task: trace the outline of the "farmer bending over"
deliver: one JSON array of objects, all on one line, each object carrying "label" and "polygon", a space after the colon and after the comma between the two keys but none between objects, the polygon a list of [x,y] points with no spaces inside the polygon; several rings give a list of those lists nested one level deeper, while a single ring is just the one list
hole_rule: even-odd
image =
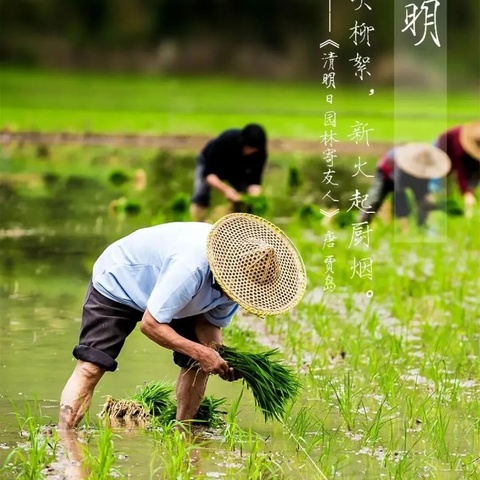
[{"label": "farmer bending over", "polygon": [[480,181],[480,122],[474,122],[454,127],[441,134],[436,142],[436,146],[445,152],[450,158],[452,165],[450,173],[455,172],[458,186],[462,194],[464,200],[465,212],[466,217],[471,217],[473,213],[473,209],[476,202],[475,194],[475,190],[478,186]]},{"label": "farmer bending over", "polygon": [[426,144],[411,143],[393,149],[386,153],[379,161],[374,182],[368,194],[368,201],[373,210],[370,214],[362,212],[359,220],[370,222],[389,194],[393,192],[393,204],[395,217],[399,219],[401,228],[404,233],[408,232],[408,218],[410,211],[406,190],[411,189],[414,194],[417,205],[417,224],[422,227],[427,220],[428,212],[436,207],[429,196],[429,179],[441,179],[450,171],[451,163],[447,155],[436,147]]},{"label": "farmer bending over", "polygon": [[254,215],[235,213],[224,217],[214,224],[190,222],[165,224],[139,230],[113,243],[100,256],[93,267],[93,273],[84,304],[79,342],[73,351],[77,364],[61,395],[59,430],[75,428],[89,407],[96,385],[106,371],[114,371],[117,367],[116,360],[127,337],[139,322],[141,331],[151,340],[161,346],[174,351],[173,360],[181,368],[176,387],[178,421],[193,419],[203,398],[209,374],[218,374],[223,380],[232,381],[239,377],[210,345],[223,343],[221,329],[229,324],[239,305],[260,317],[282,313],[291,309],[300,301],[306,286],[305,270],[299,254],[288,238],[270,222]]},{"label": "farmer bending over", "polygon": [[267,157],[267,141],[266,134],[262,126],[255,124],[248,124],[242,129],[230,129],[225,131],[206,145],[198,157],[195,175],[194,194],[191,200],[190,213],[193,221],[205,221],[210,201],[211,188],[215,188],[229,201],[234,204],[241,200],[241,193],[246,193],[253,196],[259,196],[262,191],[262,176]]}]

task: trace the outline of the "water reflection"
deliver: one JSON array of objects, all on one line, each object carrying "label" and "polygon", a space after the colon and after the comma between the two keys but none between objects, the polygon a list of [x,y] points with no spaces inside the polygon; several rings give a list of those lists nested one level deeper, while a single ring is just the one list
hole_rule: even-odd
[{"label": "water reflection", "polygon": [[58,431],[60,442],[60,447],[63,448],[66,455],[61,457],[55,466],[54,470],[58,470],[64,474],[66,480],[83,480],[89,477],[90,472],[85,464],[83,451],[85,447],[81,444],[77,433],[73,431],[64,431]]},{"label": "water reflection", "polygon": [[[61,391],[74,366],[74,360],[71,353],[78,340],[82,304],[90,276],[91,265],[100,251],[115,237],[126,233],[106,228],[99,232],[86,235],[89,223],[82,225],[81,233],[67,233],[63,227],[46,233],[29,228],[29,234],[0,238],[0,370],[1,374],[0,393],[0,444],[5,446],[0,452],[0,465],[21,439],[14,411],[22,412],[25,401],[36,401],[46,417],[45,422],[55,426],[58,418],[58,400]],[[107,395],[117,398],[125,398],[134,393],[138,386],[153,380],[175,382],[179,369],[173,364],[171,352],[154,344],[136,329],[129,337],[119,359],[118,372],[106,374],[94,396],[89,421],[95,422]],[[123,471],[132,472],[133,478],[149,478],[149,461],[155,450],[152,439],[144,429],[114,429],[122,438],[115,438],[119,467]],[[74,435],[62,439],[64,454],[60,456],[48,478],[56,478],[60,471],[67,478],[85,478],[85,466],[82,457],[84,444]],[[209,388],[209,394],[232,399],[238,396],[240,385],[229,385],[229,392],[225,392],[224,382],[213,378]],[[200,451],[191,450],[198,460]],[[125,228],[129,230],[136,228],[126,223]],[[251,407],[249,417],[254,412]]]},{"label": "water reflection", "polygon": [[[2,426],[0,432],[0,465],[21,440],[14,411],[22,412],[25,401],[35,401],[42,412],[42,421],[55,427],[58,419],[58,400],[62,389],[74,366],[74,360],[71,353],[77,342],[81,316],[81,310],[93,263],[101,251],[114,240],[151,222],[144,217],[129,218],[122,222],[108,216],[108,202],[104,201],[103,194],[86,189],[70,193],[64,192],[53,198],[36,199],[11,195],[1,204],[0,227],[0,421]],[[106,374],[96,391],[87,421],[98,423],[97,416],[108,394],[116,398],[124,398],[134,393],[137,386],[153,380],[175,382],[179,369],[173,364],[171,352],[156,345],[139,332],[138,327],[129,337],[118,359],[119,369],[113,374]],[[117,465],[122,472],[135,478],[150,478],[150,462],[157,452],[163,455],[164,446],[153,441],[152,433],[142,429],[130,429],[126,427],[114,429]],[[60,437],[61,453],[47,474],[48,478],[82,479],[89,477],[85,459],[85,441],[81,434],[71,432]],[[228,453],[222,451],[222,439],[211,440],[207,448],[193,438],[187,449],[195,473],[220,470],[217,464]],[[242,387],[213,378],[209,383],[209,394],[227,398],[227,403],[237,398]],[[248,425],[254,424],[256,419],[252,399],[243,401],[242,420]]]}]

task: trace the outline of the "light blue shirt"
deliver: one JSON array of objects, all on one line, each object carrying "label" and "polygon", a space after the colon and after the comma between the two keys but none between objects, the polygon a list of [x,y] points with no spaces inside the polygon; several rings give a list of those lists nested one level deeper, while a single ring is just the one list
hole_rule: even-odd
[{"label": "light blue shirt", "polygon": [[141,311],[148,309],[152,316],[160,323],[169,323],[174,319],[203,314],[210,323],[219,327],[227,326],[238,307],[236,303],[229,299],[220,291],[213,288],[214,280],[206,257],[206,241],[212,226],[206,223],[186,222],[178,222],[165,224],[138,230],[110,245],[100,256],[93,267],[92,283],[95,289],[108,298]]}]

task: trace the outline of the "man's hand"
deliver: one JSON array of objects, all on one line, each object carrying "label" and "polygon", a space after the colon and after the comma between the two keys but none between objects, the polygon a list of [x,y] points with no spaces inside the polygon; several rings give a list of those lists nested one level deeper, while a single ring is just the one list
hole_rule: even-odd
[{"label": "man's hand", "polygon": [[252,196],[260,196],[262,193],[262,189],[261,185],[254,184],[247,186],[247,193]]},{"label": "man's hand", "polygon": [[222,378],[229,375],[231,369],[229,367],[227,363],[220,355],[217,351],[209,347],[205,347],[199,359],[200,367],[204,372],[209,373],[218,374]]},{"label": "man's hand", "polygon": [[[229,366],[216,350],[196,342],[193,342],[181,336],[167,324],[158,323],[148,310],[146,310],[143,317],[140,327],[142,333],[159,345],[192,357],[195,361],[199,363],[202,370],[207,373],[217,374],[223,379],[229,381],[237,380],[242,377],[238,372]],[[206,319],[203,328],[197,328],[196,331],[200,341],[207,342],[221,343],[221,338],[220,329],[210,324]]]},{"label": "man's hand", "polygon": [[436,206],[436,198],[434,194],[430,192],[431,193],[426,194],[423,199],[423,204],[425,208],[425,209],[430,210],[434,209]]},{"label": "man's hand", "polygon": [[225,198],[230,201],[234,203],[238,202],[241,200],[241,196],[234,188],[230,187],[229,187],[225,189],[224,194]]},{"label": "man's hand", "polygon": [[217,351],[212,348],[206,347],[205,357],[202,353],[202,358],[199,362],[202,370],[208,373],[218,374],[223,380],[231,382],[242,378],[242,376],[238,371],[233,368],[229,367],[227,363],[220,355]]},{"label": "man's hand", "polygon": [[223,194],[226,199],[234,203],[240,201],[241,197],[237,190],[232,187],[220,179],[217,175],[212,173],[206,176],[206,181],[209,186],[216,189]]}]

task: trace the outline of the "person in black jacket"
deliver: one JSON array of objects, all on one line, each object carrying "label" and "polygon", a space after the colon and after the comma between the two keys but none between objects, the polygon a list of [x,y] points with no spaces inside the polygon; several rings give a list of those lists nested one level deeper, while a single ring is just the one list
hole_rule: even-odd
[{"label": "person in black jacket", "polygon": [[223,132],[216,138],[210,141],[203,149],[198,157],[195,175],[194,193],[191,200],[190,213],[193,221],[205,221],[210,201],[211,188],[218,190],[229,201],[234,204],[240,201],[242,192],[254,196],[262,194],[262,176],[267,157],[267,138],[264,128],[257,124],[248,124],[242,129],[229,129]]}]

